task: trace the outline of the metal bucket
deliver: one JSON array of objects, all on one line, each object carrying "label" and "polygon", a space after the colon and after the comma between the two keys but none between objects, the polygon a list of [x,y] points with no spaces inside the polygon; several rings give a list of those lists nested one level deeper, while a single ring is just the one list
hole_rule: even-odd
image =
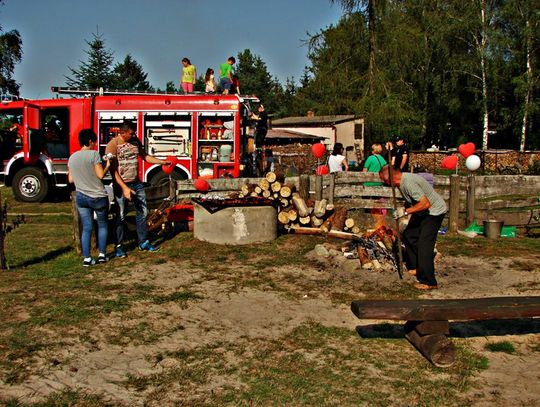
[{"label": "metal bucket", "polygon": [[485,220],[483,221],[484,229],[484,233],[485,237],[492,239],[495,239],[499,237],[501,233],[504,222],[503,221],[495,220]]}]

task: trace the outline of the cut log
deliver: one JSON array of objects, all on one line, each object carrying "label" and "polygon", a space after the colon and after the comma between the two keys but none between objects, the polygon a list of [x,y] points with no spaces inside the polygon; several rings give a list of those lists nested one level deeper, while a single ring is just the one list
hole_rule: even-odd
[{"label": "cut log", "polygon": [[272,192],[268,189],[264,189],[262,192],[262,196],[266,198],[270,198],[272,196]]},{"label": "cut log", "polygon": [[279,199],[279,194],[278,192],[274,192],[272,195],[274,199]]},{"label": "cut log", "polygon": [[329,204],[326,205],[326,211],[329,212],[333,211],[335,208],[334,204],[329,203]]},{"label": "cut log", "polygon": [[299,217],[299,223],[302,225],[309,225],[311,220],[311,218],[309,215],[304,217]]},{"label": "cut log", "polygon": [[286,207],[290,205],[290,201],[286,198],[281,198],[280,201],[280,206],[282,207]]},{"label": "cut log", "polygon": [[352,233],[355,234],[360,234],[361,230],[359,226],[354,226],[351,230]]},{"label": "cut log", "polygon": [[314,227],[320,227],[323,223],[324,222],[323,219],[320,218],[313,215],[311,217],[311,225]]},{"label": "cut log", "polygon": [[294,193],[292,196],[292,201],[297,210],[300,217],[305,217],[309,215],[309,209],[306,204],[304,200],[298,193]]},{"label": "cut log", "polygon": [[254,192],[258,194],[259,195],[261,195],[263,190],[260,186],[257,185],[254,189]]},{"label": "cut log", "polygon": [[256,184],[245,184],[241,186],[241,190],[240,192],[245,196],[249,196],[254,190],[256,186]]},{"label": "cut log", "polygon": [[258,193],[254,192],[253,192],[248,195],[251,197],[258,197],[259,195]]},{"label": "cut log", "polygon": [[265,176],[265,178],[269,183],[273,183],[274,182],[277,180],[277,176],[276,173],[272,172],[268,172]]},{"label": "cut log", "polygon": [[291,233],[306,235],[319,235],[347,240],[351,240],[360,238],[360,236],[340,231],[333,231],[323,232],[320,228],[316,228],[297,226],[292,226],[287,230]]},{"label": "cut log", "polygon": [[335,214],[332,214],[331,216],[326,219],[320,227],[323,232],[329,232],[331,228],[331,227]]},{"label": "cut log", "polygon": [[345,221],[345,225],[348,229],[352,229],[355,224],[355,223],[354,219],[350,218],[347,218]]},{"label": "cut log", "polygon": [[413,330],[405,335],[411,344],[428,360],[438,367],[450,367],[456,362],[456,348],[449,338],[442,334],[421,335],[415,330]]},{"label": "cut log", "polygon": [[283,184],[279,192],[282,197],[287,198],[291,196],[295,189],[295,186],[292,184],[285,184],[284,186]]},{"label": "cut log", "polygon": [[326,199],[321,199],[323,200],[317,201],[315,202],[313,212],[314,216],[321,218],[324,217],[325,213],[326,213],[327,201]]},{"label": "cut log", "polygon": [[270,183],[266,178],[262,178],[259,182],[258,184],[260,188],[264,191],[269,190],[270,188]]},{"label": "cut log", "polygon": [[290,221],[289,217],[289,213],[284,211],[282,211],[278,213],[278,220],[280,224],[285,225],[289,223]]},{"label": "cut log", "polygon": [[274,192],[280,193],[278,192],[281,190],[282,186],[281,182],[277,181],[275,181],[275,182],[271,184],[271,190]]},{"label": "cut log", "polygon": [[335,209],[335,213],[331,228],[332,231],[339,231],[343,230],[347,216],[347,208],[343,207],[339,207]]},{"label": "cut log", "polygon": [[246,196],[242,193],[239,193],[238,196],[238,198],[243,198]]},{"label": "cut log", "polygon": [[294,209],[290,209],[286,212],[288,215],[289,221],[292,222],[296,222],[298,218],[298,212]]}]

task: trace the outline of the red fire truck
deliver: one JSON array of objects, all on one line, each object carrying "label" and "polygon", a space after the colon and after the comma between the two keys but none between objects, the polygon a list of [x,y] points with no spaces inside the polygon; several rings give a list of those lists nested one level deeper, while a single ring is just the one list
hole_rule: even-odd
[{"label": "red fire truck", "polygon": [[[258,102],[257,98],[234,95],[143,93],[98,90],[93,91],[53,87],[52,91],[70,97],[39,100],[29,100],[13,98],[3,98],[0,107],[0,142],[1,163],[0,174],[6,186],[12,186],[16,199],[28,202],[42,201],[52,187],[67,187],[67,164],[70,154],[79,150],[78,133],[82,128],[91,128],[98,134],[100,154],[104,153],[105,147],[111,138],[118,134],[119,127],[125,119],[136,123],[138,136],[147,153],[161,158],[176,156],[179,161],[171,175],[174,179],[234,177],[240,176],[243,169],[240,158],[247,155],[249,114],[252,110],[250,104]],[[139,177],[143,181],[155,185],[170,179],[160,166],[149,164],[141,160]]]}]

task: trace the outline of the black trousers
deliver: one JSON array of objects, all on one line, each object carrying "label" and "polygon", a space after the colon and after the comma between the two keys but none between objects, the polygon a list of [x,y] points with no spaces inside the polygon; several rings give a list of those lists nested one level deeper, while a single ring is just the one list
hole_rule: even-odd
[{"label": "black trousers", "polygon": [[413,214],[402,236],[406,251],[405,263],[408,269],[416,269],[416,277],[420,283],[431,285],[438,285],[435,278],[434,257],[435,257],[434,250],[438,232],[444,218],[444,214],[436,216],[429,215],[428,211],[424,211]]}]

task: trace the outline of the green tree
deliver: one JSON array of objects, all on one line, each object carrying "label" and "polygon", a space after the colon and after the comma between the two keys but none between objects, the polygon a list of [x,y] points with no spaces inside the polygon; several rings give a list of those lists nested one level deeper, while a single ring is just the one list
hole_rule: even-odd
[{"label": "green tree", "polygon": [[[16,64],[20,62],[22,58],[22,40],[18,30],[12,30],[4,33],[0,25],[0,92],[10,93],[14,95],[18,95],[20,86],[13,78],[14,69]],[[0,1],[0,5],[2,5],[4,1]]]},{"label": "green tree", "polygon": [[283,95],[283,89],[277,79],[272,77],[269,72],[266,65],[260,56],[252,54],[250,50],[246,49],[239,53],[237,57],[238,64],[236,72],[239,77],[241,93],[256,95],[262,102],[268,112],[279,115],[282,108],[281,103]]},{"label": "green tree", "polygon": [[80,61],[80,66],[77,68],[68,67],[72,76],[65,76],[66,80],[66,85],[69,87],[95,89],[102,87],[106,89],[114,87],[114,77],[111,69],[114,53],[105,48],[105,42],[100,34],[93,34],[93,41],[85,41],[90,49],[84,52],[88,55],[87,61]]},{"label": "green tree", "polygon": [[122,63],[117,63],[112,72],[112,85],[115,89],[138,91],[147,91],[153,89],[147,79],[147,73],[145,73],[141,65],[128,54]]}]

